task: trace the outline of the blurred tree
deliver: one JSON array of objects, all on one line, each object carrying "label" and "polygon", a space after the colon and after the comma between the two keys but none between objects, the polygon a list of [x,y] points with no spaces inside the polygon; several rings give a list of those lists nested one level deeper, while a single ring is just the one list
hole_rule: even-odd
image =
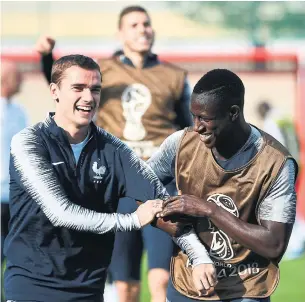
[{"label": "blurred tree", "polygon": [[245,32],[254,43],[262,43],[264,39],[273,38],[305,38],[305,2],[297,1],[278,2],[278,1],[226,1],[199,1],[185,2],[171,1],[167,3],[170,8],[184,15],[193,20],[206,24],[212,24],[227,28],[237,29]]}]

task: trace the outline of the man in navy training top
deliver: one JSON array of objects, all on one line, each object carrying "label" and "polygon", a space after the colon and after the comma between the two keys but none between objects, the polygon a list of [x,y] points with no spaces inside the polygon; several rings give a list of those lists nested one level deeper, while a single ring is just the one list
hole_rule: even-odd
[{"label": "man in navy training top", "polygon": [[[26,128],[13,137],[11,147],[10,174],[10,206],[11,216],[9,233],[5,242],[5,253],[7,257],[7,268],[5,274],[5,291],[6,299],[14,301],[80,301],[89,302],[102,301],[107,268],[110,263],[114,240],[114,232],[136,230],[150,223],[158,212],[162,210],[163,199],[169,195],[150,168],[141,160],[120,140],[95,125],[92,121],[95,112],[99,105],[102,79],[99,67],[92,59],[81,55],[70,55],[61,58],[54,63],[52,70],[51,95],[55,103],[55,113],[50,113],[44,121],[33,126]],[[215,272],[213,264],[194,258],[191,252],[192,238],[182,234],[178,236],[177,229],[172,228],[171,234],[176,235],[182,248],[199,270],[205,271],[214,276]],[[125,196],[141,201],[147,201],[132,214],[117,214],[118,199]],[[206,274],[202,274],[202,278],[207,278]]]}]

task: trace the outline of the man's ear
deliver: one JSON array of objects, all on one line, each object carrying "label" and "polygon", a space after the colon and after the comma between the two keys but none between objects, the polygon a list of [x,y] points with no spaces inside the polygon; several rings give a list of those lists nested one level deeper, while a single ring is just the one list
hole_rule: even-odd
[{"label": "man's ear", "polygon": [[50,90],[52,98],[54,101],[59,102],[59,98],[58,96],[59,92],[59,88],[57,84],[53,83],[51,83],[50,86]]},{"label": "man's ear", "polygon": [[230,112],[230,117],[232,122],[233,122],[237,120],[240,114],[240,110],[239,106],[235,105],[233,105],[232,107],[231,105]]}]

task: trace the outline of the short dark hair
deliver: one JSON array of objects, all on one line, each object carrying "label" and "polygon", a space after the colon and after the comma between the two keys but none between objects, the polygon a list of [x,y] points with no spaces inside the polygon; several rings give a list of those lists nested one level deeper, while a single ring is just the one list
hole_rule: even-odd
[{"label": "short dark hair", "polygon": [[84,69],[89,70],[98,70],[101,75],[100,67],[92,58],[77,54],[75,55],[70,55],[64,56],[60,58],[53,63],[51,74],[51,82],[60,85],[62,79],[64,74],[65,70],[73,66],[77,66]]},{"label": "short dark hair", "polygon": [[227,105],[227,109],[233,105],[238,105],[242,110],[244,105],[244,100],[245,88],[241,79],[233,72],[229,70],[225,69],[215,69],[208,72],[204,75],[201,78],[194,87],[193,94],[199,95],[201,100],[205,102],[209,100],[221,101],[221,105]]},{"label": "short dark hair", "polygon": [[118,23],[118,28],[120,29],[122,24],[122,20],[124,16],[130,13],[135,12],[140,12],[144,13],[148,16],[149,16],[148,12],[143,7],[139,6],[127,6],[129,7],[125,7],[120,13]]}]

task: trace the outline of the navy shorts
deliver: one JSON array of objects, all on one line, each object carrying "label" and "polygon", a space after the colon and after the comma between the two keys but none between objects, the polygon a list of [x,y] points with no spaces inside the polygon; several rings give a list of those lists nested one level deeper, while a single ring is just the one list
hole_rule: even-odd
[{"label": "navy shorts", "polygon": [[[128,232],[120,232],[116,233],[112,260],[109,269],[109,281],[139,281],[140,277],[141,261],[143,250],[147,251],[149,269],[157,268],[161,268],[169,271],[170,265],[170,261],[173,251],[174,244],[170,236],[163,231],[149,225],[140,230]],[[117,213],[131,213],[135,211],[137,207],[136,203],[133,199],[127,198],[122,198],[119,202]],[[173,194],[174,194],[173,183],[168,189],[169,192],[171,188]]]}]

